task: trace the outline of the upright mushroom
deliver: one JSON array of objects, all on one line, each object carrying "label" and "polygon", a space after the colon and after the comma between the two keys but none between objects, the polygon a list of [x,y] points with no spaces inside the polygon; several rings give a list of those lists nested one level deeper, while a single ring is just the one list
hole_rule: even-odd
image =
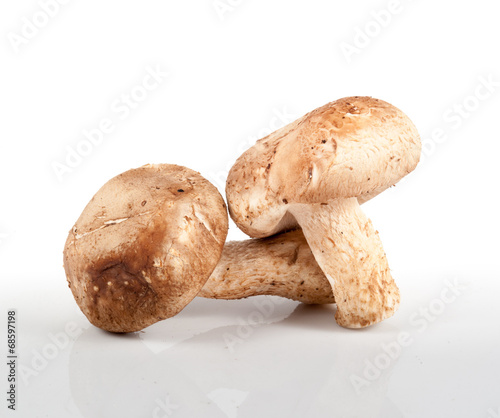
[{"label": "upright mushroom", "polygon": [[107,182],[90,201],[69,233],[64,250],[64,265],[68,282],[77,303],[92,324],[107,331],[118,332],[138,331],[158,321],[176,315],[196,296],[209,277],[220,258],[227,233],[228,221],[226,206],[217,189],[197,172],[175,165],[162,164],[144,166],[121,174]]},{"label": "upright mushroom", "polygon": [[350,328],[361,328],[378,322],[392,315],[399,305],[399,291],[392,278],[381,242],[369,219],[358,206],[393,185],[415,168],[420,158],[421,146],[418,131],[407,116],[389,103],[369,97],[348,97],[328,104],[311,112],[294,122],[260,140],[238,159],[228,175],[226,191],[230,215],[238,226],[251,237],[265,237],[300,225],[318,263],[331,284],[337,305],[336,321],[341,325]]}]

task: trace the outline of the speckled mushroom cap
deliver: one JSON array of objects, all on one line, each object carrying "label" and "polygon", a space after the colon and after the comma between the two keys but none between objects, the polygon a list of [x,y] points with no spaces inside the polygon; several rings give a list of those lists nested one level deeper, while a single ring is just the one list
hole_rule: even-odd
[{"label": "speckled mushroom cap", "polygon": [[160,320],[171,317],[181,311],[197,294],[206,282],[220,258],[227,233],[228,221],[226,206],[221,196],[215,187],[198,173],[187,168],[175,165],[162,164],[145,166],[125,172],[107,182],[90,201],[69,233],[64,250],[64,265],[68,282],[77,303],[92,324],[107,331],[118,332],[138,331]]},{"label": "speckled mushroom cap", "polygon": [[363,203],[396,183],[415,168],[420,158],[421,147],[420,138],[416,128],[409,118],[400,110],[388,103],[374,98],[357,96],[344,98],[330,103],[311,112],[294,122],[260,140],[238,159],[228,175],[226,190],[230,214],[235,222],[244,232],[253,237],[265,237],[296,225],[295,220],[287,212],[287,205],[291,203],[324,203],[331,199],[357,197],[359,202]]}]

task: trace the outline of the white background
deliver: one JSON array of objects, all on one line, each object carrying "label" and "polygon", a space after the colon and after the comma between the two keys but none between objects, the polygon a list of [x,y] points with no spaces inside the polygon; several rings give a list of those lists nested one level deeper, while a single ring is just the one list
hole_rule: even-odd
[{"label": "white background", "polygon": [[[0,401],[0,416],[41,417],[494,417],[500,416],[499,248],[498,179],[500,97],[499,10],[497,1],[401,0],[396,8],[389,1],[286,1],[242,0],[166,1],[70,0],[47,16],[37,1],[21,0],[0,5],[0,112],[0,259],[1,265],[0,354],[6,357],[6,311],[15,307],[18,318],[18,411],[8,411],[5,400]],[[369,95],[391,102],[410,116],[423,136],[425,159],[407,179],[362,207],[379,231],[402,298],[401,308],[393,318],[363,331],[342,330],[334,321],[334,307],[306,307],[291,301],[257,298],[269,308],[260,315],[255,299],[231,302],[196,299],[180,315],[127,337],[107,334],[91,326],[76,305],[66,284],[61,255],[67,232],[98,188],[119,172],[148,163],[175,163],[195,169],[223,190],[226,172],[241,152],[267,133],[330,101],[350,95]],[[105,118],[113,127],[92,150],[84,147],[84,131],[96,130]],[[140,89],[145,75],[156,68],[167,74],[142,97]],[[79,147],[88,153],[59,177],[54,168],[64,166],[69,153]],[[3,359],[0,380],[5,399],[8,371]],[[138,99],[125,110],[121,100],[133,90]],[[243,239],[244,235],[231,224],[229,239]],[[406,336],[410,342],[401,348],[397,340]],[[385,354],[384,347],[393,347],[392,358]]]}]

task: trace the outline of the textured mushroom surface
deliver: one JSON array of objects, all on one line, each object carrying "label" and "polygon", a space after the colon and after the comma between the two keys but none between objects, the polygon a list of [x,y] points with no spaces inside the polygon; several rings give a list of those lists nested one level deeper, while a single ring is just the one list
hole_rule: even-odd
[{"label": "textured mushroom surface", "polygon": [[323,272],[317,263],[301,230],[292,231],[267,238],[228,242],[225,246],[220,261],[198,296],[217,299],[237,299],[260,295],[276,295],[309,304],[327,304],[335,302],[331,287]]},{"label": "textured mushroom surface", "polygon": [[161,164],[145,166],[125,172],[107,182],[90,201],[69,233],[64,250],[64,265],[69,285],[77,303],[92,324],[107,331],[118,332],[138,331],[158,321],[175,315],[196,296],[214,269],[221,255],[228,228],[227,210],[224,201],[215,187],[195,171],[176,165]]},{"label": "textured mushroom surface", "polygon": [[332,286],[338,308],[336,318],[338,323],[349,328],[360,328],[376,323],[392,315],[399,305],[399,292],[391,276],[380,239],[370,222],[358,206],[392,186],[416,167],[420,158],[421,146],[418,131],[408,117],[398,109],[384,101],[368,97],[348,97],[328,104],[309,113],[303,117],[260,140],[238,159],[228,175],[226,191],[230,215],[237,225],[249,236],[259,238],[269,236],[300,225],[316,259]]}]

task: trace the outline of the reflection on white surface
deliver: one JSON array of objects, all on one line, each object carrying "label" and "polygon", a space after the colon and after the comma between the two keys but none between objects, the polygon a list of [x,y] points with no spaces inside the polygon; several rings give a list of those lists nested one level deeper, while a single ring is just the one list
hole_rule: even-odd
[{"label": "reflection on white surface", "polygon": [[[197,299],[183,310],[182,314],[168,319],[168,326],[163,323],[152,326],[137,335],[152,352],[158,353],[196,335],[214,328],[214,326],[220,327],[232,325],[238,325],[235,333],[228,332],[224,334],[224,340],[231,351],[251,336],[254,330],[262,325],[281,321],[290,315],[298,304],[282,298],[272,297],[260,297],[249,299],[243,303],[224,301],[212,301],[201,299]],[[206,308],[200,308],[205,304]]]},{"label": "reflection on white surface", "polygon": [[220,388],[213,391],[207,395],[210,399],[214,401],[217,406],[225,413],[228,418],[236,418],[238,415],[238,409],[249,394],[248,392],[225,388]]},{"label": "reflection on white surface", "polygon": [[446,281],[431,279],[423,285],[416,280],[401,283],[403,303],[397,315],[381,324],[362,330],[345,330],[334,322],[334,306],[307,306],[283,299],[260,297],[237,301],[220,301],[196,299],[180,314],[138,333],[123,335],[110,334],[91,326],[79,311],[67,289],[52,289],[51,298],[39,298],[37,291],[20,293],[16,297],[19,316],[19,376],[21,380],[18,403],[20,417],[189,417],[253,418],[258,417],[418,417],[426,416],[494,418],[500,403],[500,369],[497,295],[500,291],[499,281],[472,282],[455,288],[455,299]]},{"label": "reflection on white surface", "polygon": [[[379,352],[381,343],[390,343],[398,330],[390,327],[381,333],[374,333],[367,345],[367,333],[342,330],[333,321],[334,310],[330,307],[309,307],[281,300],[274,314],[282,320],[278,323],[273,315],[267,318],[265,323],[254,324],[248,339],[240,343],[232,350],[226,345],[227,335],[242,336],[241,324],[220,326],[207,330],[213,305],[221,302],[196,300],[185,318],[179,317],[179,321],[197,318],[198,327],[204,330],[187,339],[183,329],[181,341],[160,352],[152,351],[146,341],[149,333],[129,335],[110,335],[94,328],[87,329],[76,341],[71,352],[69,366],[71,390],[75,403],[85,417],[108,417],[119,409],[124,417],[144,416],[144,411],[151,410],[151,416],[203,417],[308,416],[331,416],[332,409],[340,416],[404,416],[387,396],[387,387],[395,361],[383,372],[378,380],[360,395],[350,381],[353,369],[359,372],[365,358],[375,357]],[[227,303],[226,315],[236,308],[239,317],[245,317],[256,309],[253,299]],[[172,329],[166,321],[151,332],[154,337],[161,331],[172,334]],[[166,408],[159,414],[158,401],[167,398],[174,407]],[[290,316],[283,318],[284,309],[293,311]],[[335,343],[336,337],[342,336],[343,344]],[[306,336],[312,333],[317,336],[312,341]],[[209,315],[208,321],[204,323],[204,315]]]}]

